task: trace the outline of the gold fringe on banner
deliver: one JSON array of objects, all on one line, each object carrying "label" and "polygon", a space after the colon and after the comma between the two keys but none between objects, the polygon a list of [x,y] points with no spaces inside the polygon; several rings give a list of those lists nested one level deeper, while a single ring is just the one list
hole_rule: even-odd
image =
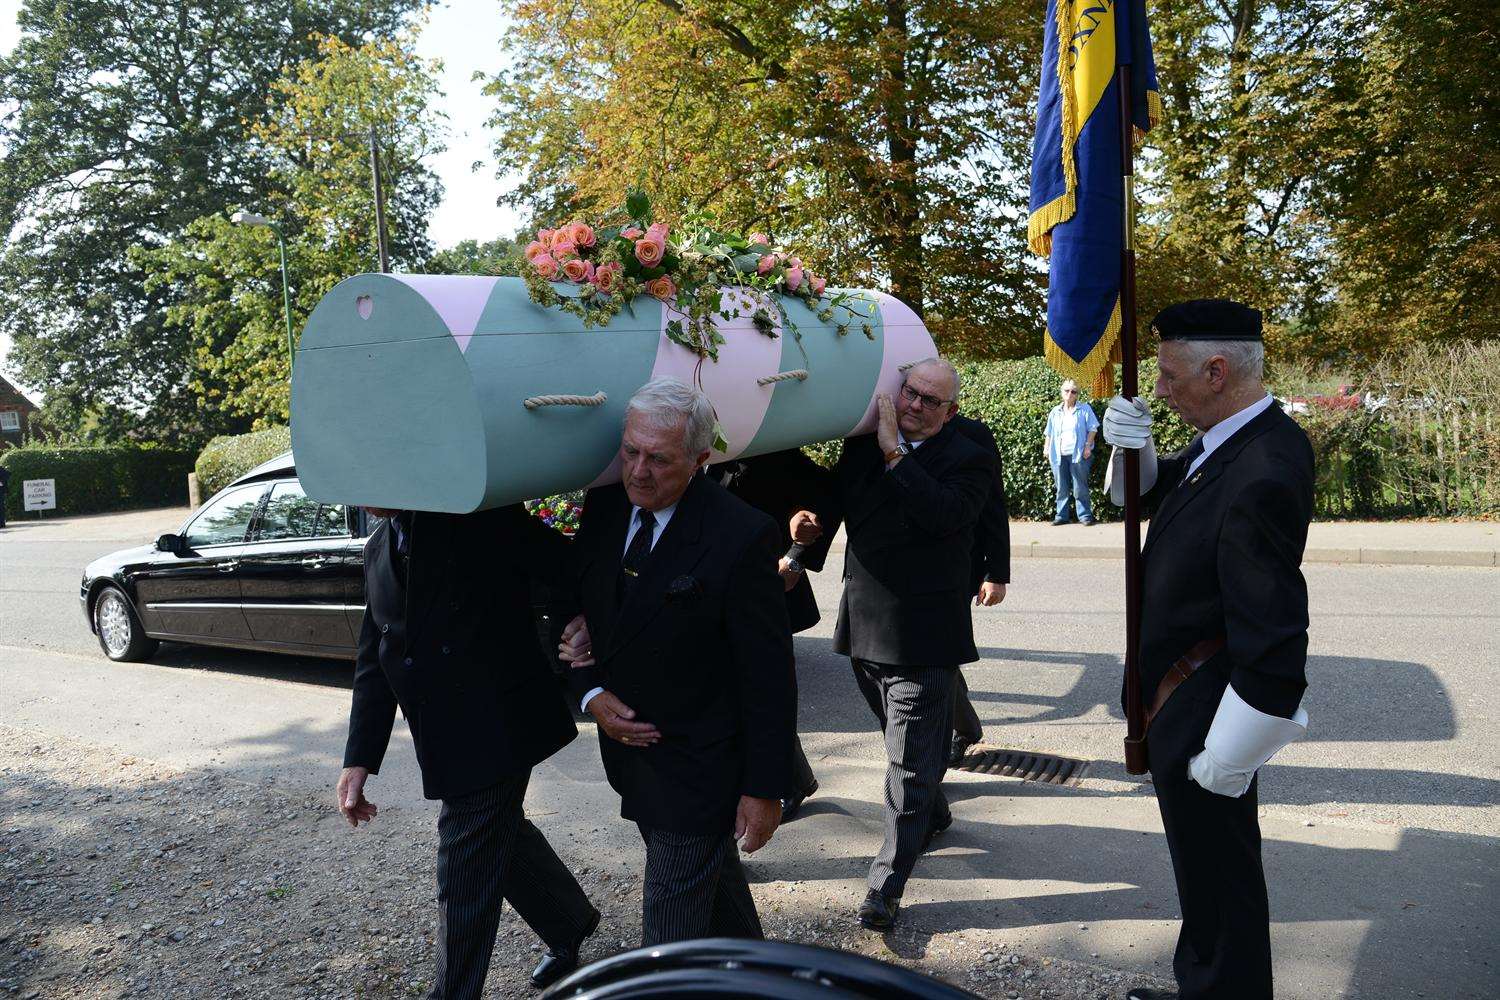
[{"label": "gold fringe on banner", "polygon": [[[1108,370],[1112,385],[1112,363],[1120,358],[1119,337],[1122,326],[1122,313],[1118,296],[1103,334],[1093,350],[1081,361],[1075,359],[1053,341],[1049,333],[1044,334],[1044,355],[1048,364],[1065,378],[1071,378],[1079,384],[1097,388],[1102,373]],[[1096,397],[1107,395],[1096,391]]]},{"label": "gold fringe on banner", "polygon": [[[1077,116],[1076,98],[1072,86],[1068,46],[1060,44],[1057,70],[1060,100],[1061,160],[1065,183],[1064,193],[1031,213],[1028,222],[1028,244],[1033,253],[1046,257],[1051,253],[1050,229],[1074,216],[1076,209],[1077,170],[1074,154],[1076,140]],[[1070,38],[1072,34],[1072,4],[1058,2],[1056,12],[1058,41]]]}]

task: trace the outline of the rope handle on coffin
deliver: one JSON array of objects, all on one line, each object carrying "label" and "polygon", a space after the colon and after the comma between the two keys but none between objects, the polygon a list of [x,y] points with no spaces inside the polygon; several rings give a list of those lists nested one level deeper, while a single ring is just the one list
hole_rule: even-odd
[{"label": "rope handle on coffin", "polygon": [[792,381],[805,381],[810,373],[804,369],[797,369],[758,378],[757,383],[761,387],[781,382]]},{"label": "rope handle on coffin", "polygon": [[549,406],[572,406],[595,407],[599,406],[606,402],[608,397],[605,392],[599,391],[590,396],[560,394],[554,394],[529,397],[522,401],[522,405],[528,410],[534,410],[540,407]]}]

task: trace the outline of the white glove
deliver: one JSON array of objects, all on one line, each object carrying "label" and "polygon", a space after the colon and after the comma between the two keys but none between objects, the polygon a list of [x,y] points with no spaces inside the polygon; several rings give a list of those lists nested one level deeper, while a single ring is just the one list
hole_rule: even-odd
[{"label": "white glove", "polygon": [[1110,445],[1121,448],[1140,449],[1152,442],[1151,432],[1152,420],[1149,406],[1138,397],[1133,400],[1117,395],[1110,400],[1104,415],[1102,426],[1104,440]]},{"label": "white glove", "polygon": [[1246,792],[1257,770],[1286,745],[1305,734],[1308,722],[1307,713],[1300,706],[1292,718],[1288,719],[1263,713],[1246,703],[1231,686],[1227,685],[1206,738],[1203,751],[1191,758],[1188,767],[1190,778],[1208,791],[1229,797],[1240,797]]}]

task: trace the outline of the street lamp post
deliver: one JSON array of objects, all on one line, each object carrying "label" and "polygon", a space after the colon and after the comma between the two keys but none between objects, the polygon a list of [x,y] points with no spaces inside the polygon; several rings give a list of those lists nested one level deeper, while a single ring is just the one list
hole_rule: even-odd
[{"label": "street lamp post", "polygon": [[286,343],[289,362],[289,371],[294,362],[294,347],[290,303],[286,248],[284,236],[280,228],[265,217],[256,213],[239,210],[230,217],[234,224],[269,227],[276,235],[278,242],[283,290],[283,297]]}]

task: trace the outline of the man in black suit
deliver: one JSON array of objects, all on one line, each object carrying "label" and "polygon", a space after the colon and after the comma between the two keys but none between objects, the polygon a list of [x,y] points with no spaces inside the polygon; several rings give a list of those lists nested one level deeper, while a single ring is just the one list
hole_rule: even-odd
[{"label": "man in black suit", "polygon": [[1141,400],[1112,399],[1103,424],[1104,440],[1115,446],[1108,486],[1117,505],[1124,497],[1121,448],[1139,448],[1144,504],[1154,510],[1142,555],[1141,693],[1148,715],[1148,758],[1182,906],[1182,926],[1173,962],[1180,995],[1139,988],[1128,995],[1139,1000],[1271,1000],[1272,982],[1268,905],[1257,815],[1256,770],[1284,745],[1304,733],[1308,602],[1301,564],[1313,502],[1313,453],[1305,433],[1279,409],[1262,384],[1261,313],[1228,300],[1197,300],[1166,308],[1153,322],[1161,340],[1156,395],[1201,433],[1182,452],[1158,459],[1151,439],[1149,410]]},{"label": "man in black suit", "polygon": [[6,527],[6,505],[8,498],[8,488],[11,475],[9,469],[0,464],[0,528]]},{"label": "man in black suit", "polygon": [[[790,526],[793,518],[804,510],[814,514],[823,507],[827,473],[800,449],[790,449],[745,459],[728,461],[711,467],[710,473],[735,496],[771,517],[780,531],[779,550],[783,552],[776,567],[783,582],[790,628],[794,635],[814,626],[821,620],[816,598],[802,564],[804,546],[794,541]],[[794,733],[792,787],[782,802],[781,823],[793,821],[805,799],[813,795],[819,786],[798,736]]]},{"label": "man in black suit", "polygon": [[[975,532],[969,583],[975,606],[994,607],[1005,599],[1010,573],[1010,546],[1008,516],[1003,481],[1001,456],[992,431],[980,420],[958,415],[953,418],[953,426],[968,439],[981,447],[992,460],[992,487],[985,501]],[[982,724],[969,698],[967,685],[961,668],[955,671],[954,724],[950,742],[948,762],[951,767],[959,764],[970,746],[980,741],[983,735]]]},{"label": "man in black suit", "polygon": [[834,640],[836,651],[850,656],[856,680],[884,734],[888,758],[885,839],[868,875],[869,891],[857,915],[865,927],[883,930],[894,926],[901,896],[918,855],[935,835],[953,823],[941,786],[950,743],[955,672],[960,664],[977,660],[969,608],[971,555],[976,524],[993,484],[994,464],[988,455],[951,425],[960,389],[959,374],[948,361],[932,357],[911,366],[896,400],[880,395],[877,433],[848,439],[834,471],[823,535],[804,563],[817,570],[841,519],[847,532],[843,590]]},{"label": "man in black suit", "polygon": [[364,547],[366,609],[358,644],[349,735],[337,790],[340,809],[353,826],[374,819],[377,809],[363,794],[368,777],[377,773],[386,752],[398,704],[409,725],[427,799],[441,799],[437,874],[440,917],[436,976],[429,998],[479,998],[488,971],[503,900],[508,900],[551,949],[531,976],[535,986],[546,986],[576,966],[579,948],[600,918],[571,874],[522,810],[531,769],[577,736],[571,714],[543,655],[531,611],[530,578],[548,572],[566,584],[567,542],[516,504],[467,515],[370,509],[383,518]]},{"label": "man in black suit", "polygon": [[631,398],[620,447],[623,483],[589,491],[576,542],[581,600],[596,664],[568,671],[583,708],[598,721],[602,761],[611,786],[621,795],[621,816],[637,823],[646,846],[643,901],[643,945],[708,936],[763,937],[735,841],[751,854],[770,839],[779,822],[781,799],[789,793],[796,718],[796,684],[783,583],[777,573],[781,537],[772,519],[732,496],[712,478],[696,474],[709,457],[715,419],[707,396],[674,378],[651,381]]}]

